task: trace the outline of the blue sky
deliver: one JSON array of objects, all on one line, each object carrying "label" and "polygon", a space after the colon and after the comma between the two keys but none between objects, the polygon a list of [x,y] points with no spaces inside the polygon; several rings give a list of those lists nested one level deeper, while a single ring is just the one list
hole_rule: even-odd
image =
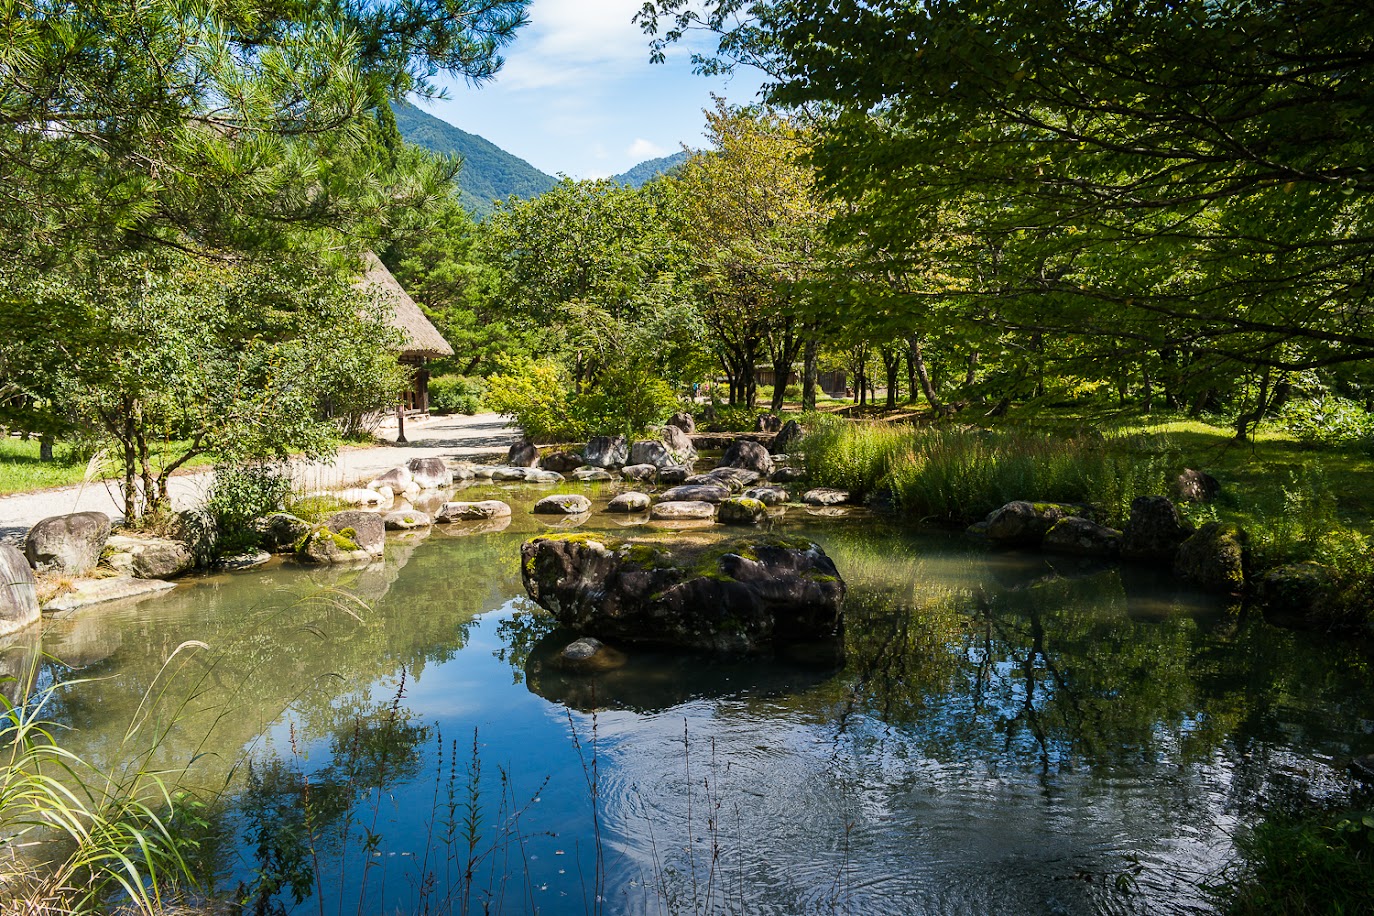
[{"label": "blue sky", "polygon": [[421,107],[463,129],[482,136],[549,174],[565,173],[575,178],[605,177],[622,172],[640,161],[677,151],[683,142],[695,148],[704,145],[702,109],[710,107],[712,91],[740,105],[754,100],[761,78],[751,71],[729,79],[698,77],[691,72],[688,48],[671,48],[667,64],[650,65],[647,39],[631,21],[643,0],[532,0],[529,10],[531,20],[505,52],[506,64],[494,82],[475,90],[455,81],[444,84],[450,99]]}]

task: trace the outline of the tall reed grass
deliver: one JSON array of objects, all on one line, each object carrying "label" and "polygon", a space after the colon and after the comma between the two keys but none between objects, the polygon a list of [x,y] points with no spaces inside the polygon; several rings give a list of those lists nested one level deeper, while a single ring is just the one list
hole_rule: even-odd
[{"label": "tall reed grass", "polygon": [[852,423],[822,426],[808,434],[803,447],[807,472],[812,484],[847,489],[859,497],[886,497],[904,514],[943,524],[968,524],[1012,500],[1090,503],[1107,523],[1121,523],[1129,514],[1130,502],[1137,496],[1165,493],[1171,467],[1177,460],[1166,443],[1125,437],[1107,438],[1094,434],[1072,437],[1024,432],[999,432],[966,428],[935,428],[876,423]]}]

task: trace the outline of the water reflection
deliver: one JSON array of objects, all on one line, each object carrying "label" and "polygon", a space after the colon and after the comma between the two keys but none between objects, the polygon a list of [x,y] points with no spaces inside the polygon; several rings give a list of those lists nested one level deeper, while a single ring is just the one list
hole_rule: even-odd
[{"label": "water reflection", "polygon": [[[628,664],[587,679],[552,669],[547,658],[566,641],[520,597],[519,543],[546,527],[527,511],[541,491],[474,485],[473,499],[501,494],[516,510],[510,519],[440,526],[422,543],[390,541],[384,562],[348,569],[271,568],[262,573],[211,577],[140,605],[49,622],[44,645],[101,680],[61,694],[55,709],[81,751],[111,758],[130,715],[168,654],[187,638],[211,644],[179,670],[195,684],[192,714],[168,734],[168,760],[197,759],[206,784],[227,785],[225,886],[251,881],[264,862],[277,862],[278,885],[252,888],[290,907],[297,877],[311,905],[371,912],[441,908],[422,888],[446,888],[444,900],[506,912],[585,913],[602,869],[610,912],[726,909],[741,912],[1021,913],[1190,912],[1204,905],[1196,886],[1227,861],[1231,837],[1265,803],[1289,794],[1345,792],[1344,760],[1374,751],[1374,688],[1359,650],[1270,627],[1143,570],[1017,553],[985,553],[961,540],[911,535],[855,510],[842,519],[792,513],[777,526],[820,540],[850,585],[842,658],[723,661],[625,647]],[[300,862],[305,785],[318,786],[319,869],[308,879],[279,863]],[[636,522],[603,512],[616,487],[591,488],[596,510],[583,527],[634,535]],[[674,534],[645,527],[644,533],[675,540],[716,537],[709,525]],[[463,881],[468,853],[480,857],[480,882]],[[474,843],[461,842],[465,812],[475,812]]]}]

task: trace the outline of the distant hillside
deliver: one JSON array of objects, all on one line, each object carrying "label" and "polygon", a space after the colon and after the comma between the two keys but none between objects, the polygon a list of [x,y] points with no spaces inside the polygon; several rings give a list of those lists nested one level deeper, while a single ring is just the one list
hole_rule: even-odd
[{"label": "distant hillside", "polygon": [[411,105],[392,105],[402,139],[436,152],[461,155],[463,162],[458,181],[462,201],[477,218],[483,218],[492,212],[491,201],[514,194],[522,198],[532,198],[549,190],[557,183],[556,179],[540,171],[525,161],[507,152],[484,138],[464,131]]},{"label": "distant hillside", "polygon": [[636,188],[640,187],[652,179],[668,172],[688,159],[690,154],[684,150],[667,156],[653,159],[642,162],[625,172],[615,176],[611,180],[621,184]]}]

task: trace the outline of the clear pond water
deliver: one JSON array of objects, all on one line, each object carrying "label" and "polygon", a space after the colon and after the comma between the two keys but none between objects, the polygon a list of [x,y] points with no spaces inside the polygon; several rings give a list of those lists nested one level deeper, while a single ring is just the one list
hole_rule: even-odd
[{"label": "clear pond water", "polygon": [[[544,491],[526,486],[470,488],[463,498],[503,497],[516,508],[507,526],[466,524],[389,542],[385,561],[360,569],[311,570],[291,565],[196,580],[141,604],[90,608],[46,625],[41,648],[72,666],[44,665],[44,679],[66,681],[49,712],[70,731],[72,749],[115,766],[138,761],[124,735],[133,719],[166,731],[154,764],[180,770],[217,798],[203,855],[216,864],[218,890],[300,913],[485,912],[980,914],[1188,913],[1208,910],[1200,885],[1232,860],[1234,833],[1289,797],[1347,793],[1346,760],[1374,750],[1374,690],[1361,651],[1251,620],[1148,569],[1119,569],[1019,553],[989,553],[961,538],[914,534],[862,512],[825,518],[793,506],[778,525],[822,544],[850,585],[844,646],[805,647],[776,658],[729,661],[627,647],[628,665],[594,677],[569,678],[544,662],[565,641],[523,596],[518,546],[549,526],[526,510]],[[724,536],[726,529],[662,531],[600,512],[613,490],[597,491],[587,529],[671,539]],[[33,640],[12,646],[6,664],[16,666]]]}]

